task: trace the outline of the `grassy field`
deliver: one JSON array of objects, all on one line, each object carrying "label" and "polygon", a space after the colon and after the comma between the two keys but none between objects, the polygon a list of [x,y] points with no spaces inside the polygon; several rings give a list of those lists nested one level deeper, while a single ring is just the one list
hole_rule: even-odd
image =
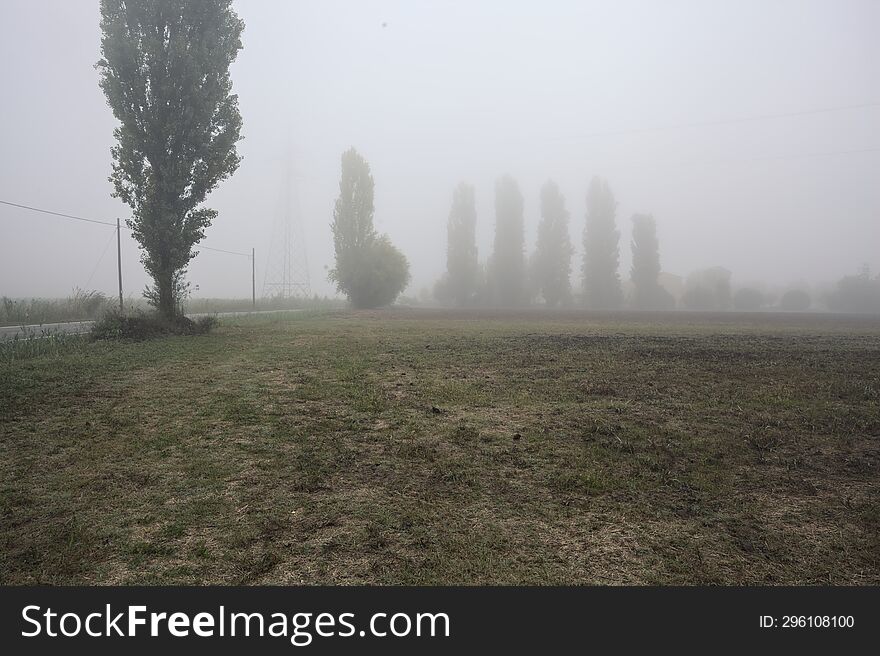
[{"label": "grassy field", "polygon": [[276,315],[225,321],[212,335],[127,343],[88,342],[0,366],[0,580],[4,583],[548,584],[553,583],[879,584],[880,565],[880,321],[815,315],[493,313],[399,310]]}]

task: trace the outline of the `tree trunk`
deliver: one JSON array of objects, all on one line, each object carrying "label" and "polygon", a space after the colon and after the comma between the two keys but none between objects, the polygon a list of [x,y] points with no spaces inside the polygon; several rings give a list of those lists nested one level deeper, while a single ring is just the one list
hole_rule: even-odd
[{"label": "tree trunk", "polygon": [[159,298],[159,304],[158,309],[161,315],[168,319],[173,319],[177,312],[177,306],[174,291],[174,276],[172,271],[163,271],[156,277],[156,282]]}]

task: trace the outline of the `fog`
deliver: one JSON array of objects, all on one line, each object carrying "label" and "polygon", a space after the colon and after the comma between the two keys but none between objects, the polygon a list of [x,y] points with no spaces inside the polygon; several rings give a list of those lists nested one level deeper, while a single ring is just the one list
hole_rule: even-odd
[{"label": "fog", "polygon": [[[262,289],[274,222],[283,209],[287,177],[299,202],[313,293],[334,295],[326,270],[334,264],[330,225],[343,151],[353,145],[370,163],[376,186],[376,223],[410,259],[412,278],[407,295],[432,287],[445,268],[446,221],[455,185],[463,179],[476,187],[479,258],[486,259],[492,244],[495,180],[505,173],[515,177],[525,198],[527,252],[534,246],[540,186],[550,177],[559,184],[571,213],[574,288],[578,288],[586,191],[594,174],[606,178],[618,201],[622,279],[629,279],[630,215],[649,212],[656,219],[663,270],[681,275],[716,265],[732,270],[734,287],[753,283],[822,285],[867,265],[880,271],[880,64],[880,4],[872,1],[710,2],[296,2],[241,0],[234,5],[245,24],[244,47],[231,71],[244,123],[241,168],[207,200],[220,213],[203,245],[233,251],[256,249],[257,293]],[[100,38],[98,2],[5,0],[0,8],[0,145],[0,199],[105,221],[130,215],[108,183],[115,121],[97,84]],[[0,296],[65,296],[76,286],[115,293],[116,275],[113,229],[0,206]],[[251,291],[250,262],[244,257],[203,250],[190,266],[188,277],[201,297],[248,297]],[[124,291],[137,297],[147,283],[133,239],[123,237]]]}]

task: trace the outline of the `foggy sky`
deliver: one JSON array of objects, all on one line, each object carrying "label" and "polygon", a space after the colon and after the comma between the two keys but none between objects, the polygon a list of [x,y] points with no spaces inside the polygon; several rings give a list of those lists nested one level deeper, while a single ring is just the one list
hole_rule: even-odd
[{"label": "foggy sky", "polygon": [[[274,220],[282,207],[286,159],[289,154],[299,195],[313,292],[334,293],[325,273],[334,256],[330,226],[342,151],[354,145],[370,163],[376,183],[376,223],[409,258],[413,280],[408,295],[432,284],[445,268],[446,223],[454,187],[461,179],[476,185],[480,259],[489,255],[494,221],[493,182],[507,172],[517,179],[525,197],[527,251],[535,244],[540,184],[553,177],[566,197],[575,252],[573,284],[578,288],[586,189],[593,174],[607,179],[618,200],[622,278],[629,279],[630,215],[651,212],[657,220],[663,270],[681,274],[717,264],[732,269],[735,287],[755,280],[777,284],[832,281],[866,263],[880,272],[880,152],[811,156],[816,153],[880,148],[880,106],[719,125],[639,132],[631,130],[880,102],[880,3],[872,1],[602,2],[415,2],[238,0],[234,7],[245,22],[244,47],[231,71],[243,118],[242,165],[206,202],[220,213],[204,244],[218,249],[257,250],[257,291],[262,287]],[[99,13],[97,0],[3,0],[0,8],[0,199],[105,220],[128,216],[127,206],[110,197],[110,150],[115,122],[98,86]],[[0,205],[0,296],[64,296],[76,285],[115,293],[115,247],[112,228],[62,220]],[[189,281],[200,286],[198,296],[249,297],[251,263],[243,258],[203,250],[190,267]],[[147,282],[132,239],[123,242],[125,292],[138,297]]]}]

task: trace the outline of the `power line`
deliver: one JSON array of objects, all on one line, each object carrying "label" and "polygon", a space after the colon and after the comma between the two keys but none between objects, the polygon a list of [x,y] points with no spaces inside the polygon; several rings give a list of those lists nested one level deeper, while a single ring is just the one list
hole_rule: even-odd
[{"label": "power line", "polygon": [[556,141],[566,139],[576,139],[644,133],[701,127],[708,127],[722,125],[792,117],[804,116],[865,108],[880,107],[880,102],[874,102],[842,106],[821,108],[791,112],[765,114],[725,119],[698,121],[660,126],[637,128],[588,133],[566,137],[558,137],[551,140]]},{"label": "power line", "polygon": [[779,160],[813,158],[857,154],[880,152],[880,147],[873,148],[832,151],[797,153],[774,155],[760,156],[748,158],[732,159],[696,160],[674,163],[667,163],[663,166],[684,166],[720,164],[735,164]]},{"label": "power line", "polygon": [[85,222],[111,226],[115,228],[117,224],[104,221],[77,216],[43,209],[2,200],[0,200],[0,204],[11,206],[36,212]]},{"label": "power line", "polygon": [[[116,229],[116,223],[115,223],[68,214],[44,209],[3,200],[0,200],[0,204],[54,216],[91,223],[110,226]],[[242,256],[250,258],[252,254],[214,248],[198,245],[197,247],[201,249]],[[128,226],[120,226],[124,229],[131,231]]]},{"label": "power line", "polygon": [[251,254],[220,249],[214,248],[209,247],[196,244],[194,247],[200,249],[218,252],[236,255],[251,258]]},{"label": "power line", "polygon": [[115,228],[111,233],[109,238],[99,258],[86,283],[84,288],[88,289],[91,282],[94,276],[97,272],[104,257],[109,247],[113,240],[116,236]]}]

